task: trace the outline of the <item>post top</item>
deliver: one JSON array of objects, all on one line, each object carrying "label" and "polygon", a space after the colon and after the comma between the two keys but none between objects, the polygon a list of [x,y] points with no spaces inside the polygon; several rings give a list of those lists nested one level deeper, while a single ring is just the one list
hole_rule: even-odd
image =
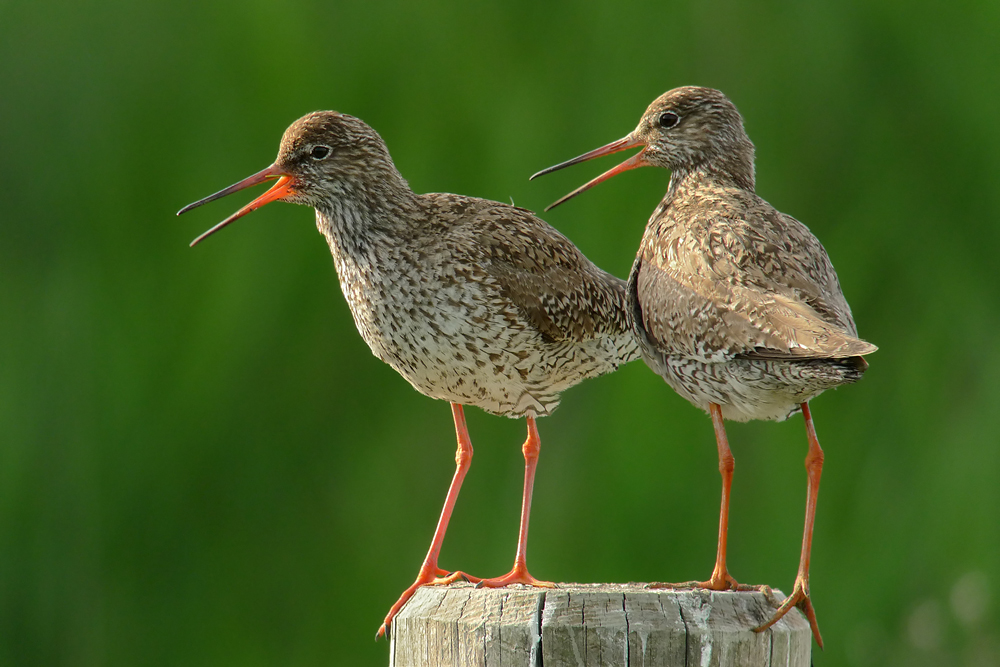
[{"label": "post top", "polygon": [[513,585],[502,589],[476,589],[473,584],[461,583],[447,587],[421,587],[392,623],[390,665],[396,667],[450,665],[492,666],[497,665],[601,665],[648,666],[697,665],[725,667],[809,666],[812,638],[807,619],[795,608],[770,629],[756,634],[752,629],[769,619],[783,594],[775,589],[770,600],[764,592],[717,592],[698,589],[650,589],[644,584],[559,584],[555,590]]}]

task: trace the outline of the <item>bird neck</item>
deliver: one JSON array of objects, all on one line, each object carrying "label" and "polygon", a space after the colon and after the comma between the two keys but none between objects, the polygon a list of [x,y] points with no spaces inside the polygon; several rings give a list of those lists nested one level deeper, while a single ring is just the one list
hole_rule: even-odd
[{"label": "bird neck", "polygon": [[737,154],[722,154],[688,167],[679,167],[672,170],[670,181],[665,199],[671,199],[681,191],[702,185],[733,187],[750,192],[755,192],[755,182],[753,154],[751,151],[748,159]]},{"label": "bird neck", "polygon": [[412,235],[419,219],[419,204],[416,196],[399,173],[392,168],[392,173],[380,175],[378,179],[367,179],[357,182],[346,180],[337,182],[315,206],[318,230],[327,238],[334,255],[341,254],[357,256],[366,255],[375,248],[405,244]]}]

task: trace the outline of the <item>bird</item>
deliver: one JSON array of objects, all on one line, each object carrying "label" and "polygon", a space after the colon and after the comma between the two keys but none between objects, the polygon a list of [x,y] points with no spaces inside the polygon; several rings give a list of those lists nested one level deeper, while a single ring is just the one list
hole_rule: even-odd
[{"label": "bird", "polygon": [[[533,578],[527,569],[526,556],[531,498],[540,445],[536,419],[551,414],[559,404],[561,392],[586,379],[608,373],[640,356],[627,313],[626,282],[598,268],[566,237],[526,209],[489,200],[446,193],[416,194],[398,171],[381,136],[360,118],[333,111],[316,111],[297,120],[284,132],[276,160],[262,171],[180,210],[178,215],[248,187],[275,180],[269,190],[195,239],[193,246],[248,213],[274,200],[314,207],[318,230],[326,239],[356,328],[375,356],[391,366],[421,394],[450,402],[457,437],[456,468],[430,547],[415,580],[390,609],[375,637],[384,636],[395,616],[419,587],[467,580],[481,587],[500,587],[515,583],[548,588],[555,584]],[[475,406],[495,415],[526,419],[527,436],[522,446],[525,469],[519,532],[514,567],[504,576],[484,579],[438,567],[438,558],[454,505],[473,456],[463,406]]]},{"label": "bird", "polygon": [[782,420],[802,412],[807,434],[807,502],[800,561],[792,593],[782,602],[770,620],[755,629],[764,631],[796,605],[805,613],[819,647],[823,645],[810,595],[809,576],[813,528],[824,454],[817,437],[808,401],[828,389],[858,381],[869,365],[863,357],[878,349],[861,338],[826,249],[804,224],[774,208],[755,193],[755,150],[736,107],[720,90],[689,85],[666,92],[651,103],[635,129],[624,138],[534,174],[531,179],[590,159],[637,147],[641,151],[553,203],[545,211],[622,172],[642,166],[662,167],[671,171],[667,192],[649,219],[628,279],[628,301],[633,328],[646,364],[684,398],[710,414],[716,436],[722,485],[719,535],[715,567],[708,581],[684,583],[714,590],[754,588],[739,584],[729,573],[726,565],[729,500],[734,464],[723,421]]}]

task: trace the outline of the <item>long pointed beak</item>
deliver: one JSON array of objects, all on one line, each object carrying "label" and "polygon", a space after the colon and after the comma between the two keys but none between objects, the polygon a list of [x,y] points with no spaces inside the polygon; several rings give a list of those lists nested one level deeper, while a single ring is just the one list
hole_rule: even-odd
[{"label": "long pointed beak", "polygon": [[[564,162],[538,172],[530,177],[529,181],[535,178],[581,162],[611,154],[639,146],[644,146],[643,142],[629,135],[621,139]],[[612,169],[597,177],[558,200],[543,210],[548,211],[596,185],[622,172],[649,164],[646,160],[642,150],[633,156]]]},{"label": "long pointed beak", "polygon": [[270,202],[280,199],[294,192],[295,180],[293,176],[279,169],[274,164],[263,170],[243,180],[220,191],[182,208],[176,215],[180,215],[200,206],[238,191],[277,178],[277,182],[263,194],[227,218],[193,240],[190,245],[192,247],[211,235],[238,219]]}]

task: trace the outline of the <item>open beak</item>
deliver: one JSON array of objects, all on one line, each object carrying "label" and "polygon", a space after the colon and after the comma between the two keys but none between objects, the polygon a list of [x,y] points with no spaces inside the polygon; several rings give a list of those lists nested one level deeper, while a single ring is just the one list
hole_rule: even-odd
[{"label": "open beak", "polygon": [[[631,134],[621,139],[564,162],[538,172],[531,176],[529,180],[584,161],[644,145],[642,141],[632,138]],[[622,163],[564,196],[543,210],[548,211],[596,185],[622,172],[638,167],[649,165],[644,156],[644,151],[641,151]]]},{"label": "open beak", "polygon": [[193,240],[190,245],[192,247],[211,235],[238,219],[270,202],[281,199],[294,192],[295,180],[293,176],[279,169],[276,165],[271,166],[245,179],[218,192],[184,207],[176,215],[180,215],[195,208],[243,189],[277,178],[277,182],[262,195]]}]

